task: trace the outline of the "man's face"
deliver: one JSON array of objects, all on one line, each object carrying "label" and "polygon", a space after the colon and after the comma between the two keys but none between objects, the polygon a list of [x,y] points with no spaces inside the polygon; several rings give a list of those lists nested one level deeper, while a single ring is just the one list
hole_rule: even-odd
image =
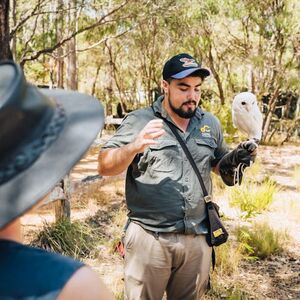
[{"label": "man's face", "polygon": [[167,101],[166,105],[166,109],[171,111],[179,116],[179,117],[187,119],[191,118],[195,113],[200,100],[202,79],[199,77],[194,77],[190,76],[182,79],[173,79],[169,84],[167,81],[163,81],[163,88],[165,92],[165,100]]}]

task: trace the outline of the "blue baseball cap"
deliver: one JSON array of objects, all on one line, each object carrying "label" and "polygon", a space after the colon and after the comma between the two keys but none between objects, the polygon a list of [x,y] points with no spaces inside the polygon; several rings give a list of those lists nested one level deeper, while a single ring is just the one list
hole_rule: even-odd
[{"label": "blue baseball cap", "polygon": [[163,70],[163,79],[166,80],[170,78],[179,79],[185,78],[186,77],[194,73],[200,77],[204,78],[210,75],[210,71],[206,68],[202,68],[200,64],[190,55],[185,53],[181,53],[181,54],[176,55],[169,59],[165,64]]}]

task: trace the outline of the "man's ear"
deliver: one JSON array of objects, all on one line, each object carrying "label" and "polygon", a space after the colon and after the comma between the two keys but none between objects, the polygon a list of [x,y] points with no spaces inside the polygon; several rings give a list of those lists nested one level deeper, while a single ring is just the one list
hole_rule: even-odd
[{"label": "man's ear", "polygon": [[164,92],[164,94],[167,94],[168,92],[169,87],[169,83],[165,80],[163,80],[162,83],[162,88]]}]

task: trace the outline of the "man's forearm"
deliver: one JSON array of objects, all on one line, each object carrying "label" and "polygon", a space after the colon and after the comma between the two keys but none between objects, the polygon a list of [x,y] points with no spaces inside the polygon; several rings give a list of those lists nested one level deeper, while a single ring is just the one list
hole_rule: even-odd
[{"label": "man's forearm", "polygon": [[98,171],[100,175],[110,176],[117,175],[121,173],[128,168],[128,167],[133,160],[136,154],[142,153],[151,145],[158,143],[156,139],[163,135],[165,132],[163,128],[163,121],[160,119],[154,119],[149,121],[132,142],[126,145],[119,148],[107,149],[100,151],[98,162]]},{"label": "man's forearm", "polygon": [[109,176],[117,175],[121,173],[128,168],[128,167],[133,160],[137,152],[134,147],[132,143],[126,145],[119,148],[107,149],[101,150],[99,154],[98,161],[98,171],[100,175]]}]

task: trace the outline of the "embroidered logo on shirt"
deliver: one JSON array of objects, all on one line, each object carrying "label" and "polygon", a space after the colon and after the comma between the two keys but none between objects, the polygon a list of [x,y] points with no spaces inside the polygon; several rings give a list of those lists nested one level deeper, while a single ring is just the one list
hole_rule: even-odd
[{"label": "embroidered logo on shirt", "polygon": [[210,131],[211,131],[210,127],[207,125],[202,126],[200,129],[199,129],[203,137],[211,137]]},{"label": "embroidered logo on shirt", "polygon": [[200,128],[201,133],[209,133],[210,131],[210,127],[208,125],[204,125],[204,126]]},{"label": "embroidered logo on shirt", "polygon": [[185,64],[181,65],[184,67],[198,67],[198,63],[197,62],[196,63],[194,59],[186,58],[182,58],[179,60]]}]

